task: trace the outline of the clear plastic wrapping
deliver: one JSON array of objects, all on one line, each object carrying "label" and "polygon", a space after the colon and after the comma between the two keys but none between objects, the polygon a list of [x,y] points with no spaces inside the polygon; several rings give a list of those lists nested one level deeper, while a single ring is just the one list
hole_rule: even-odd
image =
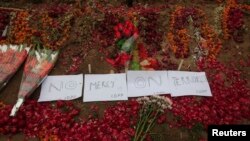
[{"label": "clear plastic wrapping", "polygon": [[25,45],[0,45],[0,90],[7,84],[10,79],[16,72],[25,60],[28,54],[30,48]]}]

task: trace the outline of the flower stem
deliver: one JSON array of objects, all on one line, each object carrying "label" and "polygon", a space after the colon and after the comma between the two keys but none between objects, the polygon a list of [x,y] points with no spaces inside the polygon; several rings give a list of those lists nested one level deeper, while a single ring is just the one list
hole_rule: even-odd
[{"label": "flower stem", "polygon": [[137,129],[138,133],[138,135],[136,131],[136,137],[135,135],[134,141],[140,140],[139,139],[141,134],[142,134],[146,124],[148,120],[149,119],[150,119],[151,114],[152,116],[153,111],[151,107],[149,108],[151,109],[149,109],[147,114],[146,114],[145,118],[142,119],[141,123],[138,127],[138,131]]},{"label": "flower stem", "polygon": [[152,120],[152,121],[147,128],[144,135],[142,137],[140,141],[143,141],[147,134],[147,132],[149,132],[155,124],[155,121],[158,116],[159,112],[158,110],[157,112],[153,119]]},{"label": "flower stem", "polygon": [[[136,127],[136,131],[135,136],[133,140],[133,141],[137,141],[138,140],[137,137],[139,138],[139,136],[138,132],[139,134],[144,121],[147,120],[148,116],[148,115],[145,113],[143,114],[143,109],[141,110],[142,112],[141,111],[142,115],[141,113],[140,118],[138,125]],[[142,116],[145,115],[147,115],[147,116]]]},{"label": "flower stem", "polygon": [[[134,138],[135,139],[136,139],[138,131],[139,128],[138,128],[140,125],[142,121],[142,116],[143,110],[140,110],[139,117],[140,115],[139,120],[139,121],[136,126],[136,130]],[[134,141],[135,141],[136,140],[134,140]]]}]

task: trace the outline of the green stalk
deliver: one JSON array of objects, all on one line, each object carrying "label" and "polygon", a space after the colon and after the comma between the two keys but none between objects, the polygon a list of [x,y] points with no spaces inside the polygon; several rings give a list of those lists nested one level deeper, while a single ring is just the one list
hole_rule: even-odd
[{"label": "green stalk", "polygon": [[136,126],[136,130],[134,140],[137,136],[137,133],[139,128],[138,127],[140,126],[142,119],[141,121],[142,117],[143,110],[141,109],[139,114],[140,118],[139,116],[139,121]]},{"label": "green stalk", "polygon": [[[137,141],[137,137],[139,137],[138,134],[139,136],[138,132],[141,133],[139,132],[141,127],[142,127],[141,124],[143,124],[144,121],[147,120],[148,116],[148,114],[149,116],[152,110],[152,108],[149,108],[148,109],[146,112],[145,113],[145,114],[141,114],[140,116],[140,120],[136,128],[136,131],[135,136],[133,141]],[[147,108],[142,108],[143,109],[147,109]],[[141,110],[142,112],[143,113],[143,110]],[[142,116],[145,115],[147,116]]]},{"label": "green stalk", "polygon": [[[152,111],[149,117],[147,118],[147,120],[146,119],[143,126],[140,135],[139,135],[138,141],[140,137],[143,136],[143,133],[146,133],[148,127],[148,123],[150,121],[150,119],[152,119],[153,117],[152,117],[154,115]],[[146,130],[145,129],[146,129]],[[145,130],[145,131],[144,131]]]},{"label": "green stalk", "polygon": [[135,137],[134,137],[133,141],[137,141],[138,133],[140,131],[141,125],[142,125],[144,120],[146,120],[144,119],[148,117],[146,116],[142,116],[145,115],[147,115],[147,113],[145,113],[143,114],[143,110],[141,110],[142,112],[141,116],[140,114],[140,118],[139,122],[136,127]]},{"label": "green stalk", "polygon": [[[150,120],[150,117],[153,111],[151,107],[149,111],[149,112],[144,120],[142,120],[143,122],[141,123],[143,123],[141,127],[142,128],[138,128],[140,129],[137,137],[138,137],[139,140],[141,134],[142,134],[146,124],[148,120],[149,118]],[[135,138],[136,140],[134,141],[137,141],[137,138]]]},{"label": "green stalk", "polygon": [[152,121],[147,128],[144,135],[142,137],[140,141],[143,141],[147,134],[147,132],[151,130],[155,123],[156,118],[158,117],[159,111],[157,111],[157,112],[153,119],[152,120]]}]

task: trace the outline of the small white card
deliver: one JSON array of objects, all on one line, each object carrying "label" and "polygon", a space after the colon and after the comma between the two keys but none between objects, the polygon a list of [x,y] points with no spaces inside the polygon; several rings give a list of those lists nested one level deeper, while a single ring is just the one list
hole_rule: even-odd
[{"label": "small white card", "polygon": [[128,99],[127,95],[127,91],[126,74],[125,73],[121,74],[95,74],[85,75],[84,90],[83,102],[100,101],[109,101],[126,100]]},{"label": "small white card", "polygon": [[81,74],[79,75],[68,75],[52,76],[48,76],[44,81],[42,84],[42,86],[40,96],[38,100],[38,102],[48,101],[65,100],[72,100],[78,98],[82,96],[83,79],[83,75]]},{"label": "small white card", "polygon": [[173,97],[182,96],[194,95],[199,96],[212,96],[212,94],[207,80],[205,72],[197,72],[179,71],[167,71],[169,72],[168,74],[171,84],[170,83],[171,89],[171,94]]},{"label": "small white card", "polygon": [[170,90],[171,90],[169,86],[168,73],[167,71],[128,71],[127,74],[128,92],[128,97],[135,97],[152,95],[165,94],[170,94]]}]

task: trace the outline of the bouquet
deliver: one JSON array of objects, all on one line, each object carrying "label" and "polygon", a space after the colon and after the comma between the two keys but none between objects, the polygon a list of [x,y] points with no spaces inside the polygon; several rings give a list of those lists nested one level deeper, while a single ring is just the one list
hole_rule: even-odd
[{"label": "bouquet", "polygon": [[131,21],[125,21],[125,23],[120,23],[114,27],[115,36],[116,40],[116,45],[118,46],[119,50],[119,51],[115,57],[111,59],[109,58],[105,60],[112,65],[114,67],[125,67],[125,69],[128,69],[129,63],[132,57],[131,52],[132,52],[135,45],[135,41],[138,37],[138,30],[135,26]]},{"label": "bouquet", "polygon": [[21,65],[25,60],[29,51],[30,48],[25,45],[0,45],[0,90],[6,85],[9,80],[15,73]]},{"label": "bouquet", "polygon": [[137,101],[141,106],[141,110],[139,112],[139,118],[137,122],[137,124],[135,128],[135,134],[133,139],[131,140],[134,141],[142,141],[146,140],[146,137],[147,135],[151,130],[154,126],[157,120],[162,114],[166,113],[167,110],[172,108],[172,102],[168,97],[155,95],[156,96],[144,97],[138,98]]},{"label": "bouquet", "polygon": [[24,101],[26,97],[30,96],[34,91],[42,82],[44,80],[55,64],[57,60],[59,52],[58,50],[56,51],[51,50],[46,48],[40,49],[40,46],[38,46],[37,49],[32,49],[29,54],[27,60],[25,64],[24,70],[20,87],[18,95],[18,100],[16,104],[13,108],[11,112],[11,116],[15,116],[15,114]]}]

